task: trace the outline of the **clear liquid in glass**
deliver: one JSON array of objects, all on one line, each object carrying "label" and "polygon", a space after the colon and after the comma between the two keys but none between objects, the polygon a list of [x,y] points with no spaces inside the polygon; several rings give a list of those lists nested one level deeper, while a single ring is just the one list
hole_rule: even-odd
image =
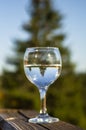
[{"label": "clear liquid in glass", "polygon": [[40,111],[39,115],[38,115],[35,117],[28,120],[31,123],[49,123],[58,122],[59,120],[58,118],[52,117],[50,115],[49,116],[47,112],[46,101],[46,93],[49,86],[60,76],[62,63],[60,52],[58,48],[54,47],[33,47],[31,48],[27,48],[24,55],[24,68],[25,74],[29,81],[30,81],[38,88],[40,95]]},{"label": "clear liquid in glass", "polygon": [[50,66],[52,65],[34,65],[36,66],[28,65],[24,65],[24,67],[25,73],[28,79],[40,89],[40,88],[44,88],[47,89],[47,87],[51,84],[59,77],[61,70],[61,65],[59,64],[54,65]]}]

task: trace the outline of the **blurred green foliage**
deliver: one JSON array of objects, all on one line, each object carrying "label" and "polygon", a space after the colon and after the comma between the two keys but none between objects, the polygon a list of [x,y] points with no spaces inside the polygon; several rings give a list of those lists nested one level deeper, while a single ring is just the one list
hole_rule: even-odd
[{"label": "blurred green foliage", "polygon": [[58,47],[60,50],[62,57],[62,62],[63,64],[62,71],[61,75],[58,80],[49,87],[47,94],[47,104],[48,112],[52,115],[59,117],[60,119],[82,127],[86,129],[86,79],[86,74],[76,73],[75,72],[75,65],[71,60],[71,54],[69,48],[64,46],[65,34],[63,34],[62,29],[62,22],[63,16],[64,15],[60,14],[59,10],[55,11],[52,2],[53,4],[53,2],[49,0],[32,0],[27,3],[28,7],[27,8],[27,13],[30,17],[31,18],[27,22],[22,25],[23,30],[28,33],[28,37],[26,40],[22,40],[18,39],[14,41],[14,46],[13,50],[15,54],[15,55],[11,57],[11,56],[7,57],[7,61],[6,61],[10,66],[14,66],[14,70],[10,70],[5,68],[1,77],[0,78],[0,107],[5,108],[15,108],[30,109],[39,110],[40,103],[39,94],[37,88],[27,80],[24,73],[23,64],[23,57],[25,50],[27,47],[44,46],[49,46]]}]

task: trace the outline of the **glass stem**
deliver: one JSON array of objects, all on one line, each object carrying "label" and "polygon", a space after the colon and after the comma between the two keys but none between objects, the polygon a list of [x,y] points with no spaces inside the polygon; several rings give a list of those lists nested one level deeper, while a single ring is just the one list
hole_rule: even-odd
[{"label": "glass stem", "polygon": [[47,113],[46,102],[46,89],[43,88],[39,90],[40,94],[41,105],[40,114],[44,115],[45,114]]}]

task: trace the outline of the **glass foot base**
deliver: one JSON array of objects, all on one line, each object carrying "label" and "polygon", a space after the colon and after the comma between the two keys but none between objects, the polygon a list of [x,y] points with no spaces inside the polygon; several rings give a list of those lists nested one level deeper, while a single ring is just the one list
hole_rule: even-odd
[{"label": "glass foot base", "polygon": [[58,122],[60,120],[57,118],[52,117],[47,114],[41,114],[37,116],[37,117],[29,119],[29,122],[32,123],[49,123]]}]

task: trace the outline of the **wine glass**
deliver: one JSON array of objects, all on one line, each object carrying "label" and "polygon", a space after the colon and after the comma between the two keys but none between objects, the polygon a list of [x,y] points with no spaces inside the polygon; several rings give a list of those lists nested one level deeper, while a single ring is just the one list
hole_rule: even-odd
[{"label": "wine glass", "polygon": [[29,80],[38,88],[40,95],[41,105],[41,109],[39,115],[37,117],[29,119],[29,122],[34,123],[48,123],[57,122],[60,120],[57,118],[55,118],[48,115],[46,105],[46,93],[48,89],[48,88],[59,76],[61,72],[62,63],[61,58],[61,56],[58,48],[54,47],[33,47],[31,48],[27,48],[24,55],[24,68],[25,74],[28,79]]}]

